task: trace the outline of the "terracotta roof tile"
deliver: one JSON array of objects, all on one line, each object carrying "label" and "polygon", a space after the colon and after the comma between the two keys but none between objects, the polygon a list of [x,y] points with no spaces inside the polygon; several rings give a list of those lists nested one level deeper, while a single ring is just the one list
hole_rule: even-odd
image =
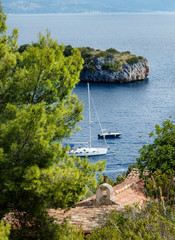
[{"label": "terracotta roof tile", "polygon": [[105,196],[103,195],[104,200],[104,204],[99,204],[96,200],[96,195],[95,195],[76,204],[73,208],[66,212],[60,209],[56,210],[52,209],[49,210],[49,214],[55,218],[57,222],[61,223],[65,218],[68,218],[70,223],[79,227],[85,232],[91,231],[95,227],[102,227],[105,223],[111,210],[115,210],[117,211],[122,209],[126,205],[133,205],[134,203],[138,203],[142,204],[144,200],[150,200],[145,195],[144,184],[143,180],[139,178],[139,174],[137,170],[138,169],[134,169],[128,176],[124,182],[113,187],[113,201],[108,201],[105,205]]},{"label": "terracotta roof tile", "polygon": [[105,223],[108,217],[108,215],[111,210],[118,210],[121,208],[118,206],[100,206],[102,207],[86,208],[83,207],[79,208],[73,208],[63,214],[62,215],[62,210],[58,209],[58,210],[49,209],[49,215],[54,217],[56,221],[56,222],[60,223],[64,221],[63,220],[67,218],[70,223],[77,226],[82,228],[83,231],[90,231],[95,227],[102,227]]}]

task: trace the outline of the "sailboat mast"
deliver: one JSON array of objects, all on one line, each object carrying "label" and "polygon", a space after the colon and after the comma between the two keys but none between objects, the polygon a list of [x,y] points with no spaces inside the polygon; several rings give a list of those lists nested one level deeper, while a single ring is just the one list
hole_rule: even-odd
[{"label": "sailboat mast", "polygon": [[87,83],[88,87],[88,99],[89,113],[89,146],[91,149],[91,117],[90,104],[90,92],[89,83]]}]

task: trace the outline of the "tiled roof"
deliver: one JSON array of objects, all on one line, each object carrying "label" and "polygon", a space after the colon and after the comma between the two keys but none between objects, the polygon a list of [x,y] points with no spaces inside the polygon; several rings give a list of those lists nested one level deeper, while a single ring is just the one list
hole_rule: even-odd
[{"label": "tiled roof", "polygon": [[[112,210],[116,210],[117,211],[123,209],[125,205],[131,205],[135,203],[142,204],[144,200],[150,200],[145,195],[144,185],[144,181],[139,178],[139,174],[137,169],[133,169],[133,171],[129,174],[127,178],[124,182],[113,187],[113,201],[108,201],[105,203],[106,196],[102,196],[103,200],[102,203],[97,202],[96,195],[82,201],[76,204],[73,208],[66,212],[62,210],[58,210],[50,209],[49,214],[55,218],[57,222],[61,223],[65,218],[69,218],[68,221],[72,224],[82,228],[83,232],[89,232],[95,227],[102,227],[105,223],[108,217],[108,213]],[[105,185],[106,186],[109,184]]]},{"label": "tiled roof", "polygon": [[88,233],[94,228],[97,227],[101,227],[104,225],[108,218],[108,214],[112,211],[110,210],[118,210],[121,208],[118,206],[100,206],[98,207],[79,207],[73,208],[68,211],[64,212],[63,210],[57,209],[59,210],[51,209],[49,211],[49,215],[55,218],[55,219],[57,223],[62,223],[66,218],[72,225],[76,225],[79,228],[81,228],[83,232]]}]

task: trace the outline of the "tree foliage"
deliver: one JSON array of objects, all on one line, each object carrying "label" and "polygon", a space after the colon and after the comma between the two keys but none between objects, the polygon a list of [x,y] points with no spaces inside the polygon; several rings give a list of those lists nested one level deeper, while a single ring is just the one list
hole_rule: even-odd
[{"label": "tree foliage", "polygon": [[[47,239],[56,240],[71,240],[73,239],[82,240],[84,239],[84,235],[76,226],[72,226],[68,221],[63,221],[63,223],[58,224],[57,222],[56,224],[54,218],[48,218],[48,216],[44,214],[40,216],[32,222],[34,224],[26,224],[24,229],[22,231],[17,228],[12,228],[10,236],[10,240],[17,240],[21,239],[30,240],[42,239],[43,240]],[[20,220],[24,219],[25,218],[20,218]]]},{"label": "tree foliage", "polygon": [[142,173],[145,169],[147,169],[151,172],[153,172],[160,169],[163,173],[164,172],[169,169],[171,169],[175,170],[175,126],[170,120],[166,120],[168,121],[163,122],[163,126],[161,127],[158,125],[155,126],[155,133],[151,132],[150,137],[155,137],[153,143],[148,145],[144,145],[139,151],[140,152],[140,156],[137,160],[137,164]]},{"label": "tree foliage", "polygon": [[105,239],[116,240],[126,240],[130,239],[137,240],[161,240],[165,239],[169,240],[173,240],[175,236],[174,219],[174,215],[173,211],[167,212],[165,215],[164,209],[158,203],[151,202],[144,206],[144,209],[140,209],[137,205],[134,207],[126,207],[124,211],[114,211],[108,216],[108,220],[104,227],[100,229],[94,229],[93,233],[88,238],[88,240],[101,240]]},{"label": "tree foliage", "polygon": [[149,195],[151,197],[155,199],[158,199],[161,204],[165,204],[163,203],[166,202],[166,205],[173,207],[175,203],[175,190],[174,173],[175,173],[173,169],[169,169],[164,172],[163,172],[160,170],[155,171],[151,176],[151,178],[146,181],[146,188]]},{"label": "tree foliage", "polygon": [[[170,120],[166,120],[168,121],[163,122],[162,127],[158,125],[155,126],[155,134],[153,131],[150,135],[150,137],[155,137],[153,143],[148,145],[144,145],[140,150],[140,156],[137,160],[137,165],[141,172],[141,176],[147,180],[145,185],[147,189],[148,194],[152,197],[158,199],[161,203],[161,201],[165,201],[167,205],[174,206],[175,188],[175,184],[174,180],[175,174],[175,126]],[[144,170],[149,170],[149,174],[146,176],[143,175]]]},{"label": "tree foliage", "polygon": [[6,226],[2,220],[0,223],[0,240],[8,240],[8,237],[10,233],[10,227],[11,229],[10,224],[6,224]]},{"label": "tree foliage", "polygon": [[108,52],[112,54],[119,54],[121,53],[114,48],[110,48],[105,51]]},{"label": "tree foliage", "polygon": [[[39,226],[48,224],[47,207],[69,207],[86,194],[87,188],[96,186],[96,172],[104,169],[104,163],[90,164],[86,158],[82,160],[67,155],[67,148],[62,147],[62,143],[63,139],[70,137],[71,133],[77,130],[76,123],[81,120],[82,104],[72,92],[79,79],[79,75],[82,67],[83,61],[79,50],[74,48],[69,56],[64,56],[64,51],[65,47],[52,40],[48,31],[45,36],[39,35],[39,39],[36,44],[27,46],[24,51],[18,52],[17,39],[18,32],[15,29],[10,37],[6,35],[6,16],[0,7],[0,197],[0,216],[1,218],[6,214],[14,211],[18,213],[15,217],[18,218],[19,226],[22,230],[16,239],[28,239],[26,234],[30,233],[30,239],[42,239],[54,239],[50,237],[46,238],[42,238],[33,230],[33,226]],[[10,237],[15,239],[15,235],[13,233]],[[28,232],[24,230],[28,228]]]}]

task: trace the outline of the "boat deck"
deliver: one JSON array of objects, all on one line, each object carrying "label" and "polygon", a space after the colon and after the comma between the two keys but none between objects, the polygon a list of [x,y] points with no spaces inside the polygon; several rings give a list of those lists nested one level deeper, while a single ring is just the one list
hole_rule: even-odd
[{"label": "boat deck", "polygon": [[104,133],[98,134],[98,138],[115,138],[120,136],[122,134],[120,133],[113,133],[107,132],[109,133]]}]

